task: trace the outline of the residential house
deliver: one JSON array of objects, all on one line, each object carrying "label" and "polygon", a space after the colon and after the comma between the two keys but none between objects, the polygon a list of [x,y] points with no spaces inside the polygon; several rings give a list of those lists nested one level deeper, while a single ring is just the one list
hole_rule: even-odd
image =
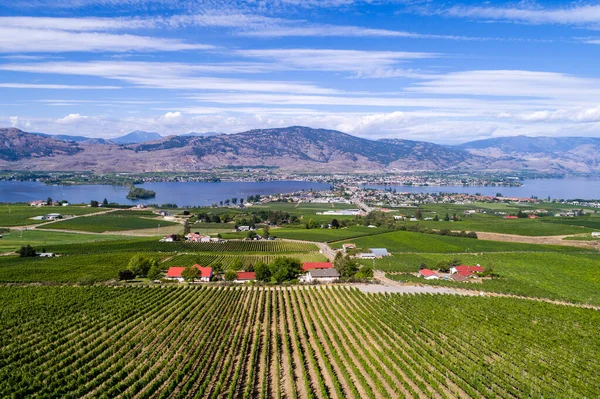
[{"label": "residential house", "polygon": [[200,235],[197,233],[190,233],[185,236],[185,238],[190,242],[210,242],[212,237],[204,235]]},{"label": "residential house", "polygon": [[[213,275],[212,268],[200,266],[198,263],[193,266],[199,270],[200,274],[198,280],[202,282],[209,282]],[[166,278],[168,279],[177,280],[181,282],[185,280],[182,276],[182,273],[185,269],[185,267],[170,267],[167,272]]]},{"label": "residential house", "polygon": [[30,202],[30,206],[34,206],[39,207],[48,205],[47,204],[47,202],[42,200],[35,200]]},{"label": "residential house", "polygon": [[328,283],[334,282],[340,278],[340,273],[334,268],[327,268],[325,269],[313,269],[309,270],[304,281],[309,283],[313,282]]},{"label": "residential house", "polygon": [[342,244],[342,251],[345,253],[347,253],[348,250],[351,250],[356,249],[356,245],[352,243]]},{"label": "residential house", "polygon": [[161,239],[160,242],[172,242],[176,241],[177,237],[175,234],[170,234],[172,235],[168,235]]},{"label": "residential house", "polygon": [[428,269],[421,269],[419,272],[419,277],[423,277],[426,280],[435,280],[439,279],[439,275],[435,271]]},{"label": "residential house", "polygon": [[452,274],[463,273],[469,273],[467,274],[476,273],[480,273],[484,271],[483,267],[479,265],[473,266],[459,265],[461,266],[454,266],[450,268],[450,273]]},{"label": "residential house", "polygon": [[235,279],[234,282],[239,283],[243,283],[251,281],[256,280],[256,276],[255,272],[245,272],[241,271],[237,273],[236,281]]},{"label": "residential house", "polygon": [[333,269],[333,263],[329,262],[307,262],[302,265],[303,274],[299,277],[299,281],[304,282],[310,282],[310,276],[309,278],[310,271],[315,270]]}]

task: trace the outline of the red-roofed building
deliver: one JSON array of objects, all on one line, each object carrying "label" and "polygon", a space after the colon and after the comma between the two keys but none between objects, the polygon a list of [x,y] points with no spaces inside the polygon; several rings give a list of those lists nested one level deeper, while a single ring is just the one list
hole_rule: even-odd
[{"label": "red-roofed building", "polygon": [[302,270],[306,272],[313,269],[328,269],[333,268],[333,264],[330,262],[308,262],[303,264],[302,269]]},{"label": "red-roofed building", "polygon": [[[180,281],[183,281],[182,273],[185,269],[185,267],[170,267],[167,272],[166,279],[172,279]],[[193,265],[200,271],[199,281],[205,282],[209,282],[212,277],[213,273],[212,272],[212,268],[200,266],[199,264]]]},{"label": "red-roofed building", "polygon": [[423,277],[426,281],[427,280],[439,279],[438,273],[434,271],[429,269],[421,269],[419,272],[419,277]]},{"label": "red-roofed building", "polygon": [[200,235],[196,233],[190,233],[185,236],[185,237],[188,241],[193,242],[210,242],[212,237],[204,235]]},{"label": "red-roofed building", "polygon": [[454,274],[459,273],[465,276],[474,273],[480,273],[484,271],[483,267],[479,265],[473,266],[459,265],[461,266],[455,266],[450,269],[451,274]]},{"label": "red-roofed building", "polygon": [[256,279],[256,273],[254,272],[243,272],[239,271],[241,272],[237,272],[237,277],[235,281],[239,283],[252,281]]},{"label": "red-roofed building", "polygon": [[505,215],[505,219],[518,219],[518,216],[507,215],[506,217]]}]

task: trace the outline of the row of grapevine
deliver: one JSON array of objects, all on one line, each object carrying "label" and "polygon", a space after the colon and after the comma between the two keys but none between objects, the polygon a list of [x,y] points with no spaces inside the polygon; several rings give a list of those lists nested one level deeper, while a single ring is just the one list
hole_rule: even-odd
[{"label": "row of grapevine", "polygon": [[368,294],[345,287],[262,288],[242,287],[0,287],[0,397],[69,398],[121,397],[126,398],[377,398],[453,398],[598,397],[600,393],[600,343],[596,336],[600,328],[600,312],[514,299],[424,295]]}]

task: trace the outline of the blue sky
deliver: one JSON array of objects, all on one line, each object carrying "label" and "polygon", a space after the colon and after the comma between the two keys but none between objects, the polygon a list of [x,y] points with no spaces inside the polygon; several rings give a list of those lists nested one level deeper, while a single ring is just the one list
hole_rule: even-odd
[{"label": "blue sky", "polygon": [[165,135],[199,131],[240,132],[248,129],[300,125],[335,129],[367,138],[392,137],[448,143],[511,135],[600,136],[600,6],[591,2],[468,2],[401,0],[50,0],[0,1],[0,126],[13,126],[28,131],[110,138],[135,130],[155,131]]}]

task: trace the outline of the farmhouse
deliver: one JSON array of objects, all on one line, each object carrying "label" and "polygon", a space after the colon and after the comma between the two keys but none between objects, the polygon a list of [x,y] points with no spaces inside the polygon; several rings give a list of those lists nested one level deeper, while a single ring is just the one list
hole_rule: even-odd
[{"label": "farmhouse", "polygon": [[369,252],[367,253],[361,253],[357,255],[358,258],[363,259],[375,259],[376,257],[377,256],[373,253]]},{"label": "farmhouse", "polygon": [[197,233],[190,233],[185,236],[185,238],[190,242],[210,242],[212,237],[204,235],[200,235]]},{"label": "farmhouse", "polygon": [[600,237],[600,232],[592,232],[591,235],[593,237]]},{"label": "farmhouse", "polygon": [[306,275],[306,279],[303,281],[310,282],[316,282],[327,283],[336,281],[340,278],[340,274],[336,269],[332,268],[326,269],[313,269],[309,271]]},{"label": "farmhouse", "polygon": [[160,242],[172,242],[176,241],[177,237],[177,235],[173,234],[169,235],[168,235],[161,239]]},{"label": "farmhouse", "polygon": [[32,201],[30,202],[30,206],[38,206],[36,207],[46,206],[47,204],[47,202],[42,200],[35,200],[37,201]]},{"label": "farmhouse", "polygon": [[50,258],[55,257],[55,254],[53,253],[39,253],[38,256],[41,257],[45,257]]},{"label": "farmhouse", "polygon": [[255,280],[256,276],[255,272],[245,272],[239,271],[241,272],[237,272],[237,277],[235,281],[234,279],[234,282],[239,283],[243,283]]},{"label": "farmhouse", "polygon": [[455,274],[459,273],[465,275],[465,273],[467,274],[476,273],[480,273],[484,271],[483,267],[479,265],[473,266],[459,265],[461,266],[454,266],[450,268],[450,272],[451,274]]},{"label": "farmhouse", "polygon": [[419,277],[423,277],[426,280],[435,280],[439,279],[439,278],[438,274],[434,271],[429,269],[421,269],[419,272]]},{"label": "farmhouse", "polygon": [[[166,277],[168,279],[177,280],[181,282],[185,280],[182,276],[182,273],[185,269],[185,267],[169,267]],[[200,272],[199,280],[203,282],[209,282],[213,274],[212,272],[212,268],[208,267],[203,267],[195,263],[194,267],[196,267]]]},{"label": "farmhouse", "polygon": [[352,243],[342,244],[342,249],[344,253],[347,253],[347,251],[352,249],[356,249],[356,245]]},{"label": "farmhouse", "polygon": [[307,262],[303,264],[302,269],[302,270],[306,272],[310,270],[317,269],[329,269],[333,268],[333,264],[330,262]]}]

